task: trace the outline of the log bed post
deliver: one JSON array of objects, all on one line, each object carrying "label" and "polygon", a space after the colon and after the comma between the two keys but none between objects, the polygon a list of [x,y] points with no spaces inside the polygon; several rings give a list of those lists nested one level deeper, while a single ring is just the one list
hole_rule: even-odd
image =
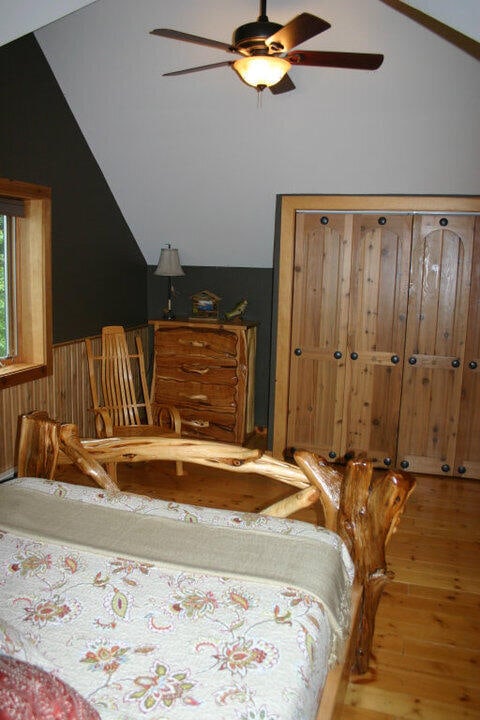
[{"label": "log bed post", "polygon": [[374,632],[376,612],[384,587],[392,575],[387,569],[386,556],[386,547],[397,527],[409,496],[416,484],[412,476],[399,472],[391,471],[373,476],[373,462],[362,458],[350,460],[343,476],[332,467],[325,471],[326,461],[308,452],[298,451],[295,455],[295,460],[312,483],[318,489],[325,516],[325,526],[337,532],[345,542],[356,568],[356,579],[363,589],[357,627],[352,672],[364,674],[368,669]]},{"label": "log bed post", "polygon": [[27,415],[23,415],[19,420],[17,435],[17,472],[20,477],[39,477],[49,479],[53,478],[57,466],[59,450],[59,437],[60,423],[49,418],[48,414],[42,410]]},{"label": "log bed post", "polygon": [[264,509],[261,513],[283,518],[320,500],[324,513],[325,527],[338,533],[346,544],[356,568],[356,581],[362,590],[351,671],[363,675],[368,669],[378,604],[385,585],[391,576],[387,569],[385,552],[387,544],[397,527],[409,496],[415,485],[414,477],[400,472],[373,473],[373,462],[363,458],[349,460],[344,474],[316,454],[299,450],[294,455],[297,466],[276,459],[266,453],[230,444],[161,437],[110,438],[95,440],[80,440],[74,424],[61,424],[49,418],[45,412],[37,412],[22,417],[18,445],[18,474],[53,479],[57,463],[74,463],[104,489],[115,493],[119,489],[102,466],[112,462],[135,462],[149,460],[165,460],[184,461],[239,473],[253,473],[266,476],[295,487],[297,492]]}]

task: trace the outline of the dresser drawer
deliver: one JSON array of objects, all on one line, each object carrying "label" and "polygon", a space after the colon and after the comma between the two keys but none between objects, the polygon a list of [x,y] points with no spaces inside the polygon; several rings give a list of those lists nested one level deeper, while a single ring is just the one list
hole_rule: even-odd
[{"label": "dresser drawer", "polygon": [[155,332],[155,353],[158,360],[162,358],[176,358],[203,359],[214,362],[219,361],[223,364],[237,365],[237,337],[235,333],[223,330],[184,328],[162,329]]},{"label": "dresser drawer", "polygon": [[234,385],[230,385],[212,384],[200,382],[178,382],[157,378],[155,385],[155,401],[159,403],[176,405],[179,409],[187,407],[214,408],[221,412],[232,413],[236,411],[237,404],[236,395],[236,389]]},{"label": "dresser drawer", "polygon": [[243,442],[243,438],[238,435],[236,419],[233,414],[209,410],[201,410],[190,408],[181,408],[180,412],[182,420],[182,436],[190,437],[197,439],[210,440],[221,442],[239,443]]},{"label": "dresser drawer", "polygon": [[159,362],[157,358],[155,374],[156,381],[169,381],[192,382],[196,381],[204,383],[234,385],[238,384],[238,369],[236,365],[232,364],[226,366],[215,364],[210,364],[204,360],[192,360],[189,358],[181,358],[173,360],[161,358]]}]

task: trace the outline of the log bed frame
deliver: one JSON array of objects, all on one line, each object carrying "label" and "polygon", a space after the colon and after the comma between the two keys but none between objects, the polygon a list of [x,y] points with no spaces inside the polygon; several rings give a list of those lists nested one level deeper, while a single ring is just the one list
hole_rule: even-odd
[{"label": "log bed frame", "polygon": [[325,527],[338,533],[346,544],[355,566],[352,624],[349,646],[343,663],[329,672],[317,717],[322,720],[336,717],[342,702],[349,674],[362,675],[368,670],[378,604],[385,585],[392,576],[387,567],[385,552],[388,542],[396,530],[408,498],[415,486],[415,480],[408,474],[393,470],[381,474],[373,472],[373,462],[365,458],[351,459],[342,472],[322,458],[308,451],[295,451],[295,465],[274,458],[268,453],[231,444],[166,437],[138,437],[95,439],[80,439],[76,425],[52,420],[43,410],[21,416],[19,421],[17,473],[19,477],[36,477],[53,479],[58,465],[74,464],[101,487],[110,492],[119,492],[119,487],[102,466],[113,463],[157,460],[182,461],[238,473],[253,473],[271,478],[296,488],[293,494],[263,509],[260,514],[283,518],[320,501],[323,510]]}]

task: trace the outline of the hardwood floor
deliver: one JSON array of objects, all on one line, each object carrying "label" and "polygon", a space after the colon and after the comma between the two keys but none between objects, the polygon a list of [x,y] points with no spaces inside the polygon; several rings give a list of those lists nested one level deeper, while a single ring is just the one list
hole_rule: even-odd
[{"label": "hardwood floor", "polygon": [[[361,678],[351,678],[341,720],[391,720],[401,718],[421,720],[480,719],[480,482],[431,476],[418,476],[416,489],[410,498],[399,528],[388,549],[389,566],[395,573],[395,578],[382,598],[377,616],[374,655],[368,675]],[[121,465],[118,475],[121,489],[182,502],[253,511],[289,493],[284,487],[253,476],[237,477],[227,484],[219,471],[186,465],[184,477],[176,477],[173,463]],[[57,477],[73,481],[91,484],[72,469],[64,469]],[[309,509],[298,514],[298,518],[312,522],[318,522],[316,511]]]},{"label": "hardwood floor", "polygon": [[377,616],[374,655],[369,678],[349,684],[342,720],[385,720],[395,718],[416,718],[424,720],[455,720],[459,718],[480,718],[480,565],[479,544],[480,512],[480,482],[419,475],[416,488],[408,503],[398,531],[389,547],[387,557],[395,578],[382,598]]}]

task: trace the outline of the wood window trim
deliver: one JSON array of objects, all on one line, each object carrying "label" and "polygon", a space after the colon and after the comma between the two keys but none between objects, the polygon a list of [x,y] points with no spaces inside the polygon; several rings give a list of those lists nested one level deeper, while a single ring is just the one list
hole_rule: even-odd
[{"label": "wood window trim", "polygon": [[16,217],[16,266],[18,353],[14,360],[0,367],[0,389],[35,380],[52,374],[52,314],[51,291],[51,188],[7,179],[0,179],[0,196],[21,198],[25,203],[25,217]]}]

